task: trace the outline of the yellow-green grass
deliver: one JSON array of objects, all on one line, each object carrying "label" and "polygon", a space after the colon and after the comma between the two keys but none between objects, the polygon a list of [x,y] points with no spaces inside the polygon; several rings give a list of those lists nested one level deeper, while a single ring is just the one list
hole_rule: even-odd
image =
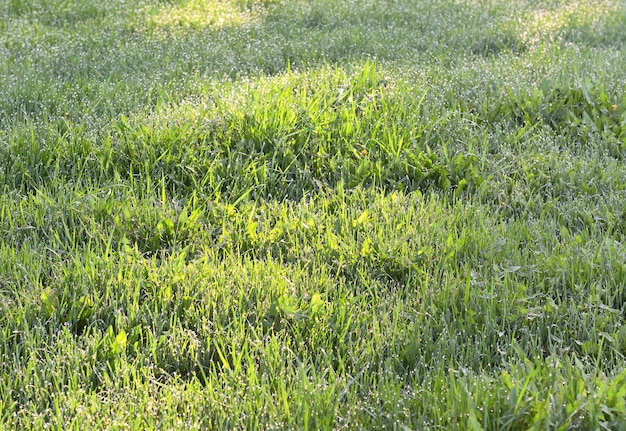
[{"label": "yellow-green grass", "polygon": [[480,1],[178,0],[164,1],[8,0],[0,5],[0,412],[0,428],[15,429],[626,429],[626,167],[626,32],[626,8],[622,1]]}]

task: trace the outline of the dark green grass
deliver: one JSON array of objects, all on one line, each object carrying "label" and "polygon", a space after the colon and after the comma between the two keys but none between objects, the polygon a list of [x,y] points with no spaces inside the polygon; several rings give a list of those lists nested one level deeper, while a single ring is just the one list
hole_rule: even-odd
[{"label": "dark green grass", "polygon": [[0,284],[0,428],[27,429],[626,429],[626,304],[626,80],[624,51],[626,10],[620,1],[585,2],[393,1],[174,1],[108,2],[11,0],[0,5]]}]

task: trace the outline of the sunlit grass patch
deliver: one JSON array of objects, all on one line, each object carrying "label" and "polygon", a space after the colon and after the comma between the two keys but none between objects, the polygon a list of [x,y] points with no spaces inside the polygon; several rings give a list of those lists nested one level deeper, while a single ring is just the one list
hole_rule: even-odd
[{"label": "sunlit grass patch", "polygon": [[199,30],[207,28],[217,29],[229,26],[238,26],[255,21],[258,17],[258,10],[244,7],[240,2],[233,0],[184,0],[171,3],[166,3],[161,5],[153,11],[148,19],[148,27],[163,31],[190,30]]},{"label": "sunlit grass patch", "polygon": [[529,10],[520,21],[520,36],[526,43],[535,44],[543,40],[555,41],[567,37],[569,33],[591,28],[600,30],[602,23],[609,21],[612,16],[623,10],[624,6],[617,1],[607,0],[597,2],[575,1],[564,2],[553,8]]}]

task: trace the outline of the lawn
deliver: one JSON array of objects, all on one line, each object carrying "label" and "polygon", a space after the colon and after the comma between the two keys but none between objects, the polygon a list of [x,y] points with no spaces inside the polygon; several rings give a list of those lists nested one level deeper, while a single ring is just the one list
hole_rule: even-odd
[{"label": "lawn", "polygon": [[3,0],[0,11],[0,429],[201,429],[372,429],[421,430],[626,429],[626,4],[621,0],[357,0]]}]

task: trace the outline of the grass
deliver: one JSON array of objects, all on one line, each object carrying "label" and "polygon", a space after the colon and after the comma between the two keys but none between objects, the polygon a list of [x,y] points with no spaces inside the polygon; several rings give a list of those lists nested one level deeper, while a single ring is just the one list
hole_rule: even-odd
[{"label": "grass", "polygon": [[625,43],[626,9],[621,1],[471,1],[185,0],[159,1],[11,0],[0,5],[0,295],[0,428],[15,429],[612,429],[626,429],[626,168],[626,98]]}]

